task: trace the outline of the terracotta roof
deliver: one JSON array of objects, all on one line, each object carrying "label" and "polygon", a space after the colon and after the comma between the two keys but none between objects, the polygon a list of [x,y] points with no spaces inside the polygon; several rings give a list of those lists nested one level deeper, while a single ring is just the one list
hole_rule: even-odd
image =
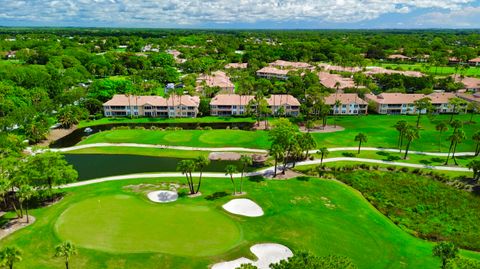
[{"label": "terracotta roof", "polygon": [[471,77],[466,77],[462,78],[457,76],[455,79],[456,82],[459,82],[464,84],[465,88],[470,89],[476,89],[480,88],[480,79],[475,78]]},{"label": "terracotta roof", "polygon": [[388,58],[389,59],[409,59],[411,58],[400,54],[391,54],[393,55],[389,55]]},{"label": "terracotta roof", "polygon": [[226,67],[224,68],[228,69],[232,68],[236,69],[236,68],[240,69],[244,69],[248,67],[248,63],[230,63],[224,66]]},{"label": "terracotta roof", "polygon": [[470,102],[475,102],[480,104],[480,93],[471,94],[465,93],[457,93],[457,96],[461,98]]},{"label": "terracotta roof", "polygon": [[145,105],[160,106],[171,106],[175,105],[194,106],[198,106],[200,102],[199,97],[197,96],[181,95],[183,96],[172,96],[167,99],[163,97],[159,96],[148,96],[118,95],[114,95],[111,100],[108,101],[103,104],[105,106],[121,106],[136,105],[141,106]]},{"label": "terracotta roof", "polygon": [[403,71],[387,69],[380,67],[367,67],[368,71],[365,72],[366,75],[385,74],[401,74],[406,76],[417,77],[423,77],[424,75],[423,73],[416,71]]},{"label": "terracotta roof", "polygon": [[206,84],[206,85],[210,87],[230,88],[234,88],[234,84],[230,81],[230,79],[226,73],[222,71],[218,71],[214,72],[210,75],[200,75],[197,80],[197,84],[201,84],[204,80]]},{"label": "terracotta roof", "polygon": [[330,71],[345,72],[351,72],[353,73],[362,71],[362,69],[358,67],[346,67],[338,66],[322,63],[321,62],[318,66],[322,68],[326,71]]},{"label": "terracotta roof", "polygon": [[354,103],[359,104],[364,104],[364,105],[368,104],[367,102],[360,98],[357,94],[353,93],[337,93],[335,94],[329,94],[331,95],[325,97],[325,103],[329,105],[334,105],[336,101],[336,100],[340,100],[342,104],[350,104]]},{"label": "terracotta roof", "polygon": [[470,58],[469,62],[476,63],[480,63],[480,57],[475,57],[477,58],[471,59]]},{"label": "terracotta roof", "polygon": [[366,97],[368,99],[374,101],[380,104],[410,104],[419,99],[426,97],[424,94],[413,94],[393,93],[383,93],[379,95],[367,94]]},{"label": "terracotta roof", "polygon": [[292,106],[300,106],[300,102],[294,97],[291,95],[281,94],[283,95],[270,95],[269,99],[268,97],[267,99],[267,103],[271,106],[289,105]]},{"label": "terracotta roof", "polygon": [[449,99],[456,97],[455,93],[445,92],[443,93],[433,93],[428,95],[427,98],[428,96],[431,100],[432,104],[444,104],[449,102]]},{"label": "terracotta roof", "polygon": [[338,89],[351,88],[355,87],[355,84],[352,78],[345,78],[340,75],[336,74],[332,74],[325,72],[319,72],[318,75],[321,84],[328,88],[337,89],[336,85],[338,81],[339,85]]},{"label": "terracotta roof", "polygon": [[[255,98],[253,95],[248,95],[226,94],[218,94],[211,100],[210,105],[224,105],[228,106],[233,105],[246,105]],[[300,106],[299,100],[290,95],[272,95],[266,99],[267,103],[271,106],[275,105],[276,106],[285,105],[296,106]]]},{"label": "terracotta roof", "polygon": [[226,106],[235,105],[247,105],[250,101],[254,99],[254,96],[250,95],[227,94],[226,94],[219,94],[210,100],[210,105],[228,105]]},{"label": "terracotta roof", "polygon": [[285,68],[304,69],[312,68],[312,65],[302,62],[292,62],[280,60],[277,60],[277,61],[270,63],[269,66],[276,67]]},{"label": "terracotta roof", "polygon": [[287,75],[290,70],[283,69],[279,69],[274,67],[267,66],[262,68],[256,72],[257,74],[260,73],[272,74],[279,75]]}]

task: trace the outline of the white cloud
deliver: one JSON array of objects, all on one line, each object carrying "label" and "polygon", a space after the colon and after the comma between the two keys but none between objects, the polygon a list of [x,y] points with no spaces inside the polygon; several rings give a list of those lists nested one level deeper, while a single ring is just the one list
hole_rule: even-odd
[{"label": "white cloud", "polygon": [[170,25],[194,25],[204,23],[252,23],[262,21],[284,22],[291,21],[302,21],[340,23],[353,23],[377,18],[383,14],[392,13],[407,13],[416,8],[435,8],[453,12],[459,11],[467,4],[474,2],[474,0],[315,0],[174,0],[30,0],[0,0],[0,19],[14,19],[18,21],[27,21],[43,23],[54,22],[71,22],[80,24],[88,22],[110,24],[139,24],[155,26]]},{"label": "white cloud", "polygon": [[465,28],[476,28],[480,26],[480,7],[465,7],[465,8],[457,10],[446,12],[433,12],[425,14],[417,18],[416,24],[425,27],[442,27]]}]

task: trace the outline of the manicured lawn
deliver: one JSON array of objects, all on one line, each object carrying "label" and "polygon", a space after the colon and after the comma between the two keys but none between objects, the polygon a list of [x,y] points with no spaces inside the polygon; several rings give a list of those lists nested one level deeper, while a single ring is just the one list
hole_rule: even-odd
[{"label": "manicured lawn", "polygon": [[105,124],[113,124],[136,123],[220,123],[227,122],[225,123],[246,122],[254,122],[255,120],[249,117],[242,118],[232,117],[223,117],[207,116],[209,117],[189,118],[132,118],[134,119],[124,117],[120,118],[104,118],[97,120],[84,120],[79,123],[78,128],[82,128],[90,126],[100,125]]},{"label": "manicured lawn", "polygon": [[55,225],[56,230],[60,238],[70,240],[79,246],[111,252],[124,252],[128,253],[145,252],[159,252],[185,256],[209,256],[226,252],[240,242],[240,233],[239,229],[233,220],[212,207],[197,205],[184,205],[175,203],[160,205],[133,195],[118,194],[114,195],[99,196],[82,201],[71,206],[60,216]]},{"label": "manicured lawn", "polygon": [[390,68],[395,69],[398,67],[405,71],[409,70],[410,71],[419,71],[427,74],[436,75],[451,75],[455,74],[467,76],[475,76],[480,77],[480,67],[469,67],[468,69],[460,70],[462,69],[456,70],[454,66],[439,66],[438,68],[432,67],[426,64],[420,64],[422,63],[414,64],[403,64],[381,63],[375,63],[374,66],[388,67],[392,67]]},{"label": "manicured lawn", "polygon": [[[246,180],[245,187],[249,198],[258,203],[265,211],[265,215],[258,218],[249,218],[231,215],[222,210],[221,205],[233,198],[229,195],[213,200],[206,199],[210,194],[224,192],[230,193],[232,188],[228,179],[206,179],[202,188],[203,196],[194,198],[181,197],[172,205],[150,204],[142,192],[132,192],[132,186],[142,183],[157,184],[164,182],[184,182],[184,179],[138,179],[96,184],[67,190],[68,194],[63,200],[52,206],[31,211],[37,218],[37,222],[2,240],[2,245],[16,245],[24,250],[23,261],[18,263],[15,268],[64,268],[63,259],[54,258],[54,246],[64,239],[74,240],[79,245],[79,255],[71,258],[71,268],[155,268],[161,264],[163,268],[205,268],[209,265],[222,260],[231,260],[245,255],[249,256],[248,248],[255,243],[272,242],[283,244],[294,250],[309,250],[318,255],[334,254],[348,256],[361,268],[439,268],[440,262],[431,255],[432,243],[418,239],[403,231],[376,210],[356,191],[336,181],[311,178],[291,179],[293,180],[271,181]],[[219,242],[218,238],[207,237],[201,244],[205,246],[217,241],[219,248],[205,247],[203,255],[214,255],[201,257],[192,249],[197,249],[198,238],[204,238],[199,229],[232,234]],[[204,209],[203,213],[195,212],[193,216],[200,218],[199,224],[204,224],[207,218],[212,225],[222,223],[219,227],[195,227],[182,221],[190,221],[183,214],[200,208]],[[174,218],[178,226],[170,227],[166,224],[158,222],[163,216]],[[479,253],[461,251],[463,255],[480,259]],[[184,240],[193,242],[191,254],[184,247]],[[55,230],[58,226],[62,227],[58,236]],[[146,244],[135,241],[146,238]],[[174,251],[177,255],[168,254],[169,249]],[[157,225],[145,224],[153,220]],[[123,245],[114,244],[111,240],[115,240]],[[167,228],[170,233],[164,231],[160,228]],[[101,252],[101,247],[110,250]],[[162,236],[170,241],[163,241]],[[105,228],[107,224],[111,230]]]},{"label": "manicured lawn", "polygon": [[[268,149],[270,145],[268,138],[268,132],[262,131],[218,130],[193,130],[171,131],[145,130],[115,130],[94,134],[79,144],[108,142],[113,143],[134,143],[157,144],[208,147],[240,147]],[[364,146],[373,147],[396,148],[398,140],[398,133],[393,127],[398,120],[405,120],[414,125],[416,121],[416,116],[367,115],[369,116],[350,116],[338,117],[337,123],[346,130],[332,133],[312,133],[317,143],[317,148],[324,147],[354,147],[359,144],[353,138],[360,132],[365,133],[369,140]],[[435,116],[432,121],[426,116],[422,116],[421,123],[420,139],[412,141],[411,150],[438,152],[440,148],[443,152],[447,151],[450,143],[447,139],[452,130],[443,133],[441,141],[435,126],[437,122],[450,120],[448,115]],[[474,145],[471,138],[474,132],[480,128],[480,123],[466,124],[463,128],[468,138],[457,146],[457,151],[474,151]],[[470,119],[470,115],[459,115],[454,117],[466,122]],[[333,117],[329,118],[329,124],[333,124]],[[480,122],[480,118],[478,115],[473,119]]]},{"label": "manicured lawn", "polygon": [[106,131],[94,134],[78,144],[86,144],[107,142],[110,143],[130,143],[153,144],[175,145],[180,146],[203,147],[236,147],[259,148],[268,148],[269,144],[268,137],[268,133],[264,131],[257,131],[257,132],[237,130],[188,130],[170,131],[148,130],[116,130],[112,131]]},{"label": "manicured lawn", "polygon": [[94,148],[88,148],[70,151],[66,154],[115,154],[134,155],[138,155],[160,157],[185,158],[195,158],[199,156],[208,156],[210,152],[200,151],[193,151],[177,150],[165,149],[149,148],[127,147],[96,147]]}]

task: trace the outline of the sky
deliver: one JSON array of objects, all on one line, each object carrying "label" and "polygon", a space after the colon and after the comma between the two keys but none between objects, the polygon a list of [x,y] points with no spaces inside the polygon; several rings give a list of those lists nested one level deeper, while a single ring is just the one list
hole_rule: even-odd
[{"label": "sky", "polygon": [[256,0],[0,0],[0,26],[70,26],[89,27],[172,28],[271,29],[372,29],[394,28],[403,29],[416,28],[480,28],[480,0],[264,0],[260,1]]}]

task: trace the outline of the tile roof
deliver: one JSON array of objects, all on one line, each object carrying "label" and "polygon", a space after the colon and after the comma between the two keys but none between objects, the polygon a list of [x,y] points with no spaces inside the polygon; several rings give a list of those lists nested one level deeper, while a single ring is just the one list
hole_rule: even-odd
[{"label": "tile roof", "polygon": [[390,55],[386,58],[391,59],[409,59],[411,58],[401,54],[393,54],[391,55]]},{"label": "tile roof", "polygon": [[480,93],[471,94],[465,93],[457,93],[457,96],[461,98],[470,102],[475,102],[479,104],[480,104]]},{"label": "tile roof", "polygon": [[267,99],[267,103],[272,106],[288,105],[293,106],[300,106],[300,102],[294,97],[291,95],[283,94],[279,94],[281,95],[275,94],[277,95],[270,95],[269,99],[268,97]]},{"label": "tile roof", "polygon": [[476,89],[480,88],[480,79],[471,77],[465,77],[463,78],[456,76],[455,79],[456,82],[459,82],[464,84],[465,88],[470,89]]},{"label": "tile roof", "polygon": [[476,63],[480,63],[480,57],[476,57],[476,58],[471,59],[467,62]]},{"label": "tile roof", "polygon": [[279,75],[287,75],[290,70],[283,69],[279,69],[274,67],[267,66],[262,68],[256,72],[257,74],[260,73],[272,74]]},{"label": "tile roof", "polygon": [[224,66],[226,67],[224,68],[229,69],[234,68],[234,69],[238,68],[239,69],[244,69],[248,67],[248,63],[230,63]]},{"label": "tile roof", "polygon": [[[230,81],[230,79],[226,73],[222,71],[216,71],[209,75],[203,75],[205,74],[200,75],[197,79],[197,84],[201,84],[204,80],[207,86],[211,87],[230,88],[234,88],[234,84]],[[200,86],[202,85],[197,85]]]},{"label": "tile roof", "polygon": [[281,60],[277,60],[277,61],[270,63],[269,66],[276,67],[284,68],[303,69],[307,69],[312,68],[312,65],[302,62],[292,62]]},{"label": "tile roof", "polygon": [[362,99],[355,93],[334,93],[336,94],[331,94],[325,97],[325,103],[329,105],[334,105],[336,101],[336,100],[340,100],[342,104],[353,104],[351,103],[367,105],[368,103]]},{"label": "tile roof", "polygon": [[424,94],[413,94],[393,93],[383,93],[378,95],[368,94],[366,96],[367,99],[374,101],[380,104],[410,104],[419,99],[426,97]]},{"label": "tile roof", "polygon": [[367,75],[384,74],[401,74],[406,76],[417,77],[423,77],[424,75],[423,73],[416,71],[403,71],[387,69],[380,67],[367,67],[368,70],[364,73]]},{"label": "tile roof", "polygon": [[337,89],[336,85],[338,81],[339,85],[339,89],[351,88],[355,87],[355,83],[352,78],[347,78],[340,76],[342,75],[335,74],[331,74],[327,72],[319,72],[318,75],[321,84],[328,88]]},{"label": "tile roof", "polygon": [[[248,95],[226,94],[218,94],[211,100],[210,105],[228,105],[226,106],[235,105],[246,105],[255,98],[253,95]],[[290,95],[272,95],[266,99],[267,103],[271,106],[278,106],[285,105],[296,106],[300,106],[299,100]]]},{"label": "tile roof", "polygon": [[119,95],[114,95],[111,99],[103,104],[105,106],[122,106],[135,105],[142,106],[146,105],[159,106],[171,106],[175,105],[194,106],[198,106],[200,102],[199,97],[197,96],[181,95],[183,96],[170,96],[168,99],[160,96],[140,96],[117,94]]},{"label": "tile roof", "polygon": [[330,71],[345,72],[351,72],[353,73],[362,71],[362,69],[358,67],[345,67],[332,65],[324,63],[320,63],[318,66],[322,68],[326,71]]},{"label": "tile roof", "polygon": [[444,104],[449,102],[449,99],[454,98],[457,96],[453,93],[449,92],[444,92],[442,93],[433,93],[428,95],[427,97],[429,97],[433,105],[434,104]]}]

